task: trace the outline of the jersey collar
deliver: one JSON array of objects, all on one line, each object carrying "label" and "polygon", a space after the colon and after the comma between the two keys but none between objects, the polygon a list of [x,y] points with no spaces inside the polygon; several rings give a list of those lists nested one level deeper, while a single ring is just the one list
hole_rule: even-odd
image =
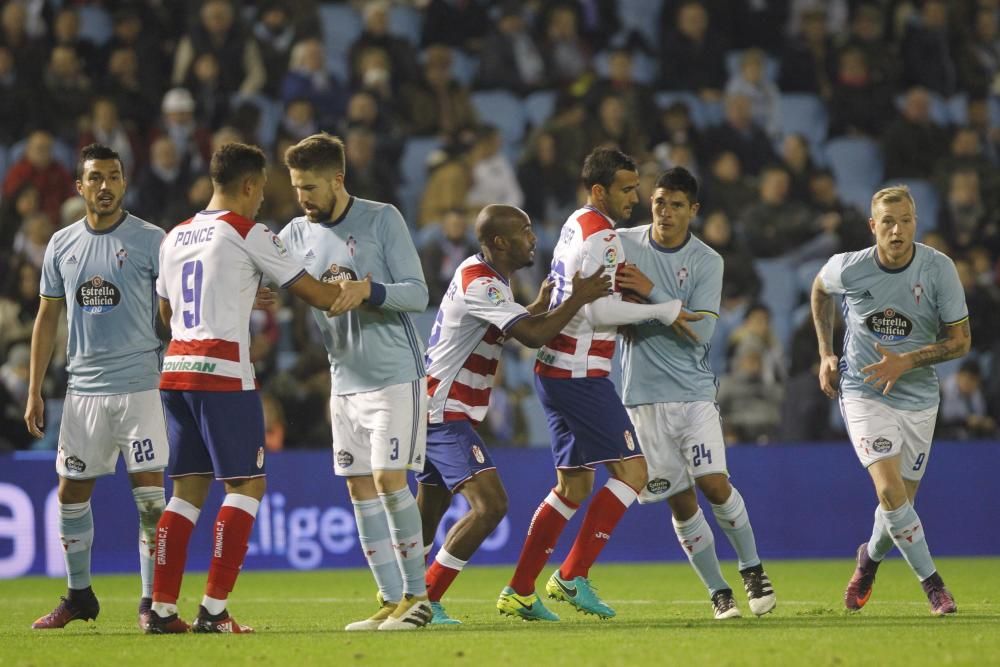
[{"label": "jersey collar", "polygon": [[672,248],[662,246],[655,241],[652,236],[650,227],[647,231],[648,239],[651,247],[659,252],[671,254],[676,253],[685,248],[692,236],[691,230],[689,230],[683,242],[679,246]]},{"label": "jersey collar", "polygon": [[94,235],[106,235],[116,230],[125,220],[129,215],[127,210],[123,209],[121,217],[109,228],[101,230],[97,230],[90,226],[85,215],[82,221],[83,221],[85,229],[90,233]]},{"label": "jersey collar", "polygon": [[319,223],[324,227],[331,228],[341,223],[346,217],[350,211],[355,200],[355,196],[349,196],[348,203],[341,215],[334,220]]},{"label": "jersey collar", "polygon": [[874,249],[873,254],[874,260],[878,268],[885,273],[896,274],[903,272],[910,267],[916,257],[918,244],[914,243],[913,248],[913,252],[909,261],[902,267],[894,269],[886,267],[879,261],[877,245]]},{"label": "jersey collar", "polygon": [[509,281],[488,261],[485,258],[484,254],[481,251],[474,256],[483,264],[493,271],[496,275],[505,285],[509,285]]}]

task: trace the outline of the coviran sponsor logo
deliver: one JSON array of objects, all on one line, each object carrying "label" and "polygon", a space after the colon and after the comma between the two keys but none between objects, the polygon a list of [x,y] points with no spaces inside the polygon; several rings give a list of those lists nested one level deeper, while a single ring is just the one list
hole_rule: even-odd
[{"label": "coviran sponsor logo", "polygon": [[163,372],[174,371],[174,372],[183,371],[189,371],[207,373],[214,373],[217,365],[216,363],[195,361],[166,361],[163,365]]}]

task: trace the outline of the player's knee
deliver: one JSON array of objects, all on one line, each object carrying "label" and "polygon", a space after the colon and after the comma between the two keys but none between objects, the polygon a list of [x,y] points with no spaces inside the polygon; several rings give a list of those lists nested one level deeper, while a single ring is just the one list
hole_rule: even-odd
[{"label": "player's knee", "polygon": [[722,505],[728,500],[732,492],[730,483],[724,475],[709,475],[698,479],[698,486],[706,498],[714,505]]}]

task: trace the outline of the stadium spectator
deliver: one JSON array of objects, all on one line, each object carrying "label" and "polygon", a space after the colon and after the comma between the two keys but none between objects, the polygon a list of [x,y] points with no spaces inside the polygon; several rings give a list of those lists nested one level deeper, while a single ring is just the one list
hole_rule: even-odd
[{"label": "stadium spectator", "polygon": [[780,90],[785,93],[809,93],[818,95],[825,100],[829,98],[832,92],[832,83],[835,66],[835,57],[832,39],[827,30],[827,19],[825,10],[821,6],[809,9],[801,14],[801,24],[799,32],[787,40],[781,53],[779,78],[777,83]]},{"label": "stadium spectator", "polygon": [[813,215],[805,205],[790,198],[790,176],[782,166],[774,165],[766,167],[761,173],[758,201],[745,210],[737,223],[753,255],[758,258],[770,258],[783,256],[798,248],[815,236],[818,230],[814,223]]},{"label": "stadium spectator", "polygon": [[542,53],[551,82],[557,86],[567,86],[579,81],[589,70],[590,50],[580,33],[579,18],[571,4],[559,3],[551,7],[546,15],[539,17],[544,27],[541,43]]},{"label": "stadium spectator", "polygon": [[32,94],[32,83],[27,80],[17,66],[10,48],[0,43],[0,144],[8,145],[21,138],[28,121],[36,117],[35,104],[36,95]]},{"label": "stadium spectator", "polygon": [[672,30],[662,40],[660,55],[660,84],[663,89],[695,92],[706,102],[718,102],[722,97],[722,91],[726,83],[726,73],[724,55],[726,46],[715,33],[709,31],[709,16],[704,6],[698,1],[686,1],[677,9],[676,20]]},{"label": "stadium spectator", "polygon": [[376,136],[371,130],[363,126],[348,129],[345,138],[345,155],[347,167],[344,184],[355,197],[397,205],[396,196],[397,180],[394,171],[390,165],[377,159],[376,150]]},{"label": "stadium spectator", "polygon": [[267,0],[259,6],[256,20],[252,27],[252,33],[258,45],[266,74],[266,82],[261,92],[272,98],[280,97],[282,83],[289,68],[294,45],[304,40],[308,36],[318,36],[318,20],[314,12],[311,17],[307,11],[293,17],[289,6],[277,0]]},{"label": "stadium spectator", "polygon": [[688,105],[681,101],[675,101],[663,110],[654,111],[653,115],[656,119],[650,127],[649,143],[655,154],[660,145],[685,145],[691,147],[697,155],[699,151],[701,137],[700,133],[693,123]]},{"label": "stadium spectator", "polygon": [[130,179],[136,174],[136,169],[145,159],[144,148],[138,135],[133,129],[121,121],[115,101],[107,97],[96,97],[92,104],[85,128],[80,129],[78,142],[81,147],[94,143],[99,143],[109,146],[120,155],[126,178]]},{"label": "stadium spectator", "polygon": [[932,178],[932,182],[939,192],[943,194],[949,190],[952,173],[973,169],[978,176],[984,204],[990,214],[1000,208],[1000,171],[987,156],[983,148],[979,133],[971,127],[960,127],[955,129],[951,137],[949,153],[935,164]]},{"label": "stadium spectator", "polygon": [[484,41],[477,78],[477,87],[485,89],[498,88],[509,90],[522,95],[544,87],[548,83],[545,61],[524,17],[519,3],[507,1],[501,4],[500,15],[496,24]]},{"label": "stadium spectator", "polygon": [[454,141],[444,149],[432,155],[428,167],[429,174],[426,185],[421,197],[417,225],[421,227],[440,222],[444,214],[449,210],[465,208],[468,192],[472,184],[472,175],[469,154],[469,147],[459,141]]},{"label": "stadium spectator", "polygon": [[33,438],[23,427],[23,414],[28,395],[30,359],[29,345],[22,342],[13,345],[1,359],[0,366],[0,452],[28,448]]},{"label": "stadium spectator", "polygon": [[132,123],[139,131],[144,132],[155,123],[159,98],[159,90],[140,79],[140,60],[134,47],[122,46],[111,51],[107,61],[107,72],[98,85],[101,94],[114,100],[122,119]]},{"label": "stadium spectator", "polygon": [[722,150],[710,161],[710,171],[705,180],[705,193],[703,200],[706,210],[722,210],[729,220],[738,220],[744,213],[747,207],[757,200],[757,196],[748,178],[744,177],[739,157],[732,150]]},{"label": "stadium spectator", "polygon": [[265,86],[267,73],[256,40],[246,33],[236,17],[234,8],[228,0],[207,0],[200,8],[198,22],[178,42],[174,58],[171,79],[173,86],[183,86],[188,79],[191,68],[201,55],[212,54],[218,63],[224,63],[225,67],[220,67],[220,89],[229,94],[238,92],[248,96],[258,92]]},{"label": "stadium spectator", "polygon": [[587,111],[581,98],[562,90],[557,96],[553,115],[544,123],[542,130],[552,135],[555,141],[558,154],[565,160],[575,164],[579,164],[591,148],[586,127]]},{"label": "stadium spectator", "polygon": [[781,134],[780,96],[778,88],[766,75],[767,57],[762,49],[753,48],[742,52],[738,71],[728,78],[725,90],[726,95],[739,94],[749,97],[751,104],[751,116],[755,124],[762,128],[773,138],[777,138]]},{"label": "stadium spectator", "polygon": [[988,413],[986,400],[983,390],[982,372],[978,363],[972,359],[963,362],[958,371],[943,379],[939,422],[937,431],[941,438],[964,439],[972,438],[987,439],[995,437],[997,430],[997,423]]},{"label": "stadium spectator", "polygon": [[195,116],[196,104],[190,92],[183,88],[172,88],[162,98],[160,120],[150,133],[150,140],[154,141],[162,135],[172,139],[182,165],[193,173],[202,173],[206,171],[211,151],[211,135],[209,129],[197,123]]},{"label": "stadium spectator", "polygon": [[994,284],[981,281],[972,262],[968,259],[960,258],[954,261],[967,303],[971,311],[976,313],[976,319],[970,321],[973,349],[978,353],[985,356],[997,349],[997,331],[1000,331],[1000,288]]},{"label": "stadium spectator", "polygon": [[717,399],[721,414],[725,415],[724,425],[726,442],[731,443],[766,444],[770,442],[781,417],[781,408],[784,392],[781,384],[764,382],[762,351],[751,346],[740,351],[733,361],[733,370],[721,377]]},{"label": "stadium spectator", "polygon": [[134,204],[131,208],[140,216],[165,230],[169,230],[176,224],[184,219],[189,207],[184,203],[193,177],[189,167],[182,163],[174,143],[168,136],[161,136],[153,142],[150,148],[149,162],[139,173],[135,179],[135,188]]},{"label": "stadium spectator", "polygon": [[17,72],[27,81],[37,81],[41,74],[46,60],[46,50],[43,42],[30,34],[28,30],[28,20],[27,3],[22,0],[13,0],[6,3],[0,11],[0,44],[9,49],[14,58]]},{"label": "stadium spectator", "polygon": [[440,44],[426,48],[422,78],[404,85],[400,111],[404,117],[410,133],[417,135],[450,135],[474,125],[477,119],[477,114],[471,102],[468,89],[453,78],[451,73],[452,55],[450,48]]},{"label": "stadium spectator", "polygon": [[195,118],[197,123],[213,131],[221,127],[231,115],[230,102],[231,94],[223,88],[222,75],[223,66],[214,53],[206,52],[197,55],[183,84],[185,88],[191,91],[196,103]]},{"label": "stadium spectator", "polygon": [[466,196],[466,209],[477,210],[489,204],[499,204],[518,207],[523,206],[524,196],[513,166],[503,150],[503,139],[498,129],[491,125],[481,125],[475,129],[475,137],[468,155],[472,178],[471,185]]},{"label": "stadium spectator", "polygon": [[897,118],[887,126],[883,139],[883,150],[885,157],[885,178],[931,178],[936,161],[948,154],[948,131],[934,123],[931,117],[931,95],[925,88],[912,88],[906,93],[902,108]]},{"label": "stadium spectator", "polygon": [[764,130],[753,121],[751,101],[747,96],[740,94],[731,94],[726,96],[724,103],[724,123],[711,128],[705,132],[701,148],[702,152],[701,160],[712,160],[720,153],[727,150],[736,153],[744,173],[751,176],[756,176],[764,165],[772,162],[776,159],[771,142]]},{"label": "stadium spectator", "polygon": [[943,0],[925,0],[920,7],[918,16],[907,23],[900,46],[902,61],[902,85],[907,88],[921,87],[946,97],[954,94],[957,84],[956,64],[953,56],[955,46],[949,33],[948,3]]},{"label": "stadium spectator", "polygon": [[979,175],[974,169],[967,168],[951,172],[947,190],[939,212],[938,227],[953,249],[960,252],[969,249],[973,244],[996,243],[998,235],[997,222],[989,213],[984,203]]},{"label": "stadium spectator", "polygon": [[789,174],[790,180],[789,195],[791,199],[798,201],[808,201],[810,181],[815,170],[815,166],[810,152],[810,146],[806,138],[800,134],[789,134],[783,138],[780,148],[781,163]]},{"label": "stadium spectator", "polygon": [[879,4],[866,2],[855,7],[852,16],[849,33],[841,35],[840,39],[836,40],[840,55],[850,49],[860,49],[869,68],[869,78],[874,84],[884,86],[887,91],[893,89],[900,77],[900,65],[898,55],[893,43],[886,37],[883,11]]},{"label": "stadium spectator", "polygon": [[426,6],[421,44],[426,48],[436,44],[442,44],[456,48],[460,48],[470,53],[480,53],[483,41],[490,29],[490,22],[488,13],[489,3],[484,0],[468,0],[461,2],[454,2],[450,0],[431,0]]},{"label": "stadium spectator", "polygon": [[53,19],[49,50],[57,46],[65,46],[71,48],[75,53],[81,65],[81,70],[92,80],[99,75],[101,63],[98,50],[94,43],[80,34],[80,19],[77,8],[65,5],[57,10]]},{"label": "stadium spectator", "polygon": [[[39,297],[38,293],[41,274],[39,267],[19,256],[14,256],[10,266],[6,269],[0,289],[0,360],[6,359],[11,348],[17,344],[29,344],[35,318],[38,312]],[[19,424],[17,430],[22,431],[24,427]]]},{"label": "stadium spectator", "polygon": [[478,245],[469,238],[469,214],[465,208],[449,210],[443,215],[439,224],[440,237],[430,239],[419,252],[429,293],[429,304],[440,304],[458,267],[464,260],[478,251]]},{"label": "stadium spectator", "polygon": [[861,49],[857,47],[849,47],[839,52],[837,73],[828,105],[830,116],[828,134],[831,137],[863,135],[873,138],[878,138],[893,112],[890,90],[886,83],[875,81],[871,74],[870,63]]},{"label": "stadium spectator", "polygon": [[[653,131],[659,111],[654,102],[651,89],[634,78],[634,62],[632,52],[622,47],[611,51],[608,55],[608,77],[596,82],[590,89],[588,96],[592,99],[612,94],[618,97],[624,105],[626,116],[637,129],[644,139]],[[644,151],[645,146],[639,148]]]},{"label": "stadium spectator", "polygon": [[705,215],[701,231],[701,237],[704,242],[723,257],[725,268],[723,281],[722,300],[723,311],[732,311],[757,300],[761,287],[761,281],[753,264],[753,258],[733,233],[730,220],[724,211],[716,210]]},{"label": "stadium spectator", "polygon": [[54,139],[48,131],[37,130],[28,135],[23,156],[9,168],[3,182],[2,194],[4,198],[11,197],[29,182],[37,190],[39,201],[39,209],[48,216],[51,224],[55,224],[59,219],[59,208],[65,199],[74,195],[73,180],[68,170],[54,158],[53,151]]},{"label": "stadium spectator", "polygon": [[80,118],[86,114],[90,107],[93,88],[91,81],[83,71],[80,59],[72,47],[59,45],[52,49],[42,80],[43,113],[45,126],[50,129],[56,138],[68,144],[73,144],[77,134]]},{"label": "stadium spectator", "polygon": [[388,71],[393,90],[399,90],[404,82],[416,79],[419,75],[418,58],[413,46],[405,39],[392,34],[389,30],[390,2],[382,0],[376,0],[369,2],[365,2],[362,10],[364,19],[364,28],[358,38],[350,47],[347,60],[350,70],[353,74],[350,84],[353,91],[365,86],[360,65],[361,57],[370,49],[377,49],[387,56],[389,63]]},{"label": "stadium spectator", "polygon": [[286,104],[302,99],[308,100],[318,112],[318,126],[325,130],[335,130],[343,119],[347,100],[347,92],[339,81],[326,70],[323,43],[317,38],[310,38],[296,43],[292,50],[287,72],[281,85],[281,99]]},{"label": "stadium spectator", "polygon": [[517,177],[524,195],[524,209],[537,227],[565,217],[567,210],[575,204],[578,175],[572,163],[559,154],[554,136],[544,130],[535,134],[531,139],[526,150],[524,161],[518,166]]},{"label": "stadium spectator", "polygon": [[589,144],[596,146],[613,146],[633,154],[640,155],[645,153],[647,141],[642,132],[642,125],[638,118],[630,115],[622,97],[616,93],[608,92],[600,97],[596,109],[596,113],[590,120],[588,130],[590,137]]},{"label": "stadium spectator", "polygon": [[831,228],[835,231],[839,241],[838,248],[840,252],[859,250],[871,244],[871,237],[866,218],[857,208],[842,201],[839,196],[835,179],[829,170],[821,169],[813,172],[809,184],[808,202],[811,208],[819,214],[822,228],[825,220],[826,228]]}]

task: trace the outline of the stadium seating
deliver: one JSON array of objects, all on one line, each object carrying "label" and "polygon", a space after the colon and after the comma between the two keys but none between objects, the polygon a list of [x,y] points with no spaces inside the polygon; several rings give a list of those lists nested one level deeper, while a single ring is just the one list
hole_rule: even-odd
[{"label": "stadium seating", "polygon": [[389,33],[404,38],[415,47],[419,46],[423,27],[423,14],[415,8],[407,5],[393,4],[390,10],[389,19]]},{"label": "stadium seating", "polygon": [[660,42],[659,29],[659,20],[662,10],[663,0],[618,0],[617,5],[619,19],[624,30],[636,32],[641,35],[650,48],[657,48]]},{"label": "stadium seating", "polygon": [[478,58],[470,55],[459,49],[452,49],[452,76],[460,83],[465,86],[471,86],[476,77],[478,72],[479,62]]},{"label": "stadium seating", "polygon": [[471,100],[480,118],[497,126],[508,146],[519,143],[524,136],[526,118],[523,104],[520,99],[507,90],[475,91],[471,96]]},{"label": "stadium seating", "polygon": [[877,190],[884,171],[881,147],[871,139],[860,137],[842,137],[828,141],[825,149],[827,161],[833,173],[843,200],[861,208],[862,211],[867,210],[870,204],[871,195]]},{"label": "stadium seating", "polygon": [[342,81],[348,81],[350,77],[349,66],[347,56],[350,47],[356,40],[363,30],[363,22],[361,16],[353,7],[348,4],[321,3],[318,10],[326,53],[326,62],[327,70],[336,76]]},{"label": "stadium seating", "polygon": [[79,35],[81,39],[92,41],[97,46],[103,46],[113,37],[113,24],[111,16],[105,8],[94,3],[76,7],[79,19]]},{"label": "stadium seating", "polygon": [[779,104],[782,126],[785,135],[794,134],[802,134],[808,141],[813,154],[818,154],[819,150],[826,138],[828,129],[828,114],[822,101],[818,96],[809,94],[781,94]]},{"label": "stadium seating", "polygon": [[526,118],[532,127],[541,127],[553,114],[555,110],[557,94],[555,91],[547,90],[542,90],[529,94],[524,100],[524,110]]},{"label": "stadium seating", "polygon": [[270,148],[274,145],[283,113],[284,106],[281,101],[272,99],[262,94],[246,95],[237,92],[230,100],[230,107],[235,110],[242,104],[251,104],[259,110],[260,116],[257,134],[257,139],[263,147]]},{"label": "stadium seating", "polygon": [[[639,51],[632,51],[632,75],[636,82],[648,85],[653,84],[657,76],[658,66],[657,62],[649,56]],[[607,78],[609,71],[609,66],[608,62],[610,53],[608,51],[603,51],[594,56],[593,62],[595,70],[600,77]]]},{"label": "stadium seating", "polygon": [[[930,98],[931,102],[930,109],[930,115],[932,122],[938,125],[947,126],[954,122],[950,105],[950,101],[934,93],[930,93]],[[898,110],[902,110],[905,100],[905,94],[900,94],[895,99],[895,105]]]},{"label": "stadium seating", "polygon": [[411,227],[415,226],[420,200],[427,178],[426,161],[432,152],[441,148],[442,144],[441,140],[435,137],[416,137],[407,140],[400,160],[400,169],[402,180],[398,193],[403,215]]},{"label": "stadium seating", "polygon": [[703,129],[713,124],[713,115],[708,106],[694,92],[684,91],[660,91],[655,94],[654,100],[658,108],[665,109],[677,102],[682,102],[687,106],[693,123],[698,129]]},{"label": "stadium seating", "polygon": [[760,299],[771,310],[771,326],[784,347],[788,345],[792,332],[792,314],[799,300],[799,286],[794,270],[785,259],[777,258],[773,259],[756,259],[753,265],[761,278],[762,287]]}]

